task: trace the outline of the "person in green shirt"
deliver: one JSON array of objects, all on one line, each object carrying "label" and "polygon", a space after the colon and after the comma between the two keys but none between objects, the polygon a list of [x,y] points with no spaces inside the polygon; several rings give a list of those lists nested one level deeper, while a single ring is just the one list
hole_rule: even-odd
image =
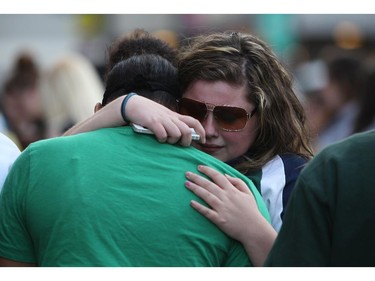
[{"label": "person in green shirt", "polygon": [[[160,144],[154,136],[134,133],[130,126],[103,129],[67,137],[54,138],[33,143],[16,160],[6,180],[0,199],[0,265],[76,266],[252,266],[251,262],[243,246],[196,212],[189,205],[189,200],[200,200],[184,187],[186,170],[198,173],[197,166],[206,165],[221,173],[221,181],[232,181],[231,177],[239,178],[248,184],[262,217],[269,223],[269,215],[261,196],[249,179],[223,162],[194,148],[169,144]],[[120,95],[136,91],[141,96],[153,97],[173,109],[179,96],[177,71],[170,62],[160,56],[143,54],[133,56],[115,65],[108,77],[103,108],[97,105],[98,112],[106,110],[105,105]],[[135,98],[128,95],[125,103]]]}]

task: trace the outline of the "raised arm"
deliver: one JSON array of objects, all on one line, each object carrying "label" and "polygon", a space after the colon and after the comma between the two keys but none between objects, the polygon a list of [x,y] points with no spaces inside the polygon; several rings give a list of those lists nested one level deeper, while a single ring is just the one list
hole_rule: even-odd
[{"label": "raised arm", "polygon": [[[162,105],[144,97],[138,95],[135,95],[127,100],[125,107],[123,103],[125,96],[121,96],[95,112],[92,116],[74,126],[64,133],[64,136],[72,135],[76,134],[108,127],[114,127],[126,125],[131,122],[141,125],[148,128],[153,131],[157,139],[161,142],[175,143],[179,141],[181,145],[186,146],[191,145],[191,131],[189,127],[193,128],[201,137],[200,142],[205,142],[205,132],[203,127],[199,121],[189,116],[179,114],[167,108]],[[127,122],[122,118],[126,115]]]},{"label": "raised arm", "polygon": [[124,97],[121,97],[104,107],[99,107],[97,103],[94,114],[88,118],[75,125],[65,132],[63,136],[75,135],[75,134],[87,132],[103,128],[111,127],[115,127],[122,126],[127,124],[122,118],[120,110],[121,102]]},{"label": "raised arm", "polygon": [[186,187],[207,203],[211,208],[205,206],[192,199],[191,206],[207,218],[218,226],[221,230],[234,239],[242,243],[248,255],[254,266],[262,266],[276,238],[277,234],[271,225],[260,212],[258,208],[254,197],[246,184],[240,179],[221,174],[212,168],[205,166],[199,166],[198,170],[212,179],[212,182],[203,177],[191,172],[186,173],[187,178]]}]

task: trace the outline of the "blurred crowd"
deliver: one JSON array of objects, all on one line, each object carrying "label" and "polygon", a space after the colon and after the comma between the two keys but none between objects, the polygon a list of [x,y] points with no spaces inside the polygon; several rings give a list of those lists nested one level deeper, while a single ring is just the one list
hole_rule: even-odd
[{"label": "blurred crowd", "polygon": [[299,86],[301,94],[306,111],[315,150],[317,153],[330,144],[340,141],[355,133],[371,130],[375,128],[375,84],[374,80],[375,70],[375,61],[371,54],[350,54],[337,52],[333,51],[320,58],[305,62],[298,67],[295,71],[296,82]]},{"label": "blurred crowd", "polygon": [[[45,69],[41,69],[38,63],[38,58],[27,52],[22,52],[15,60],[0,89],[0,132],[10,137],[22,151],[31,143],[38,140],[59,136],[69,128],[94,113],[94,105],[101,100],[104,90],[103,80],[94,64],[86,57],[78,52],[69,54],[59,58]],[[295,78],[295,84],[305,107],[315,149],[317,153],[328,145],[343,139],[355,133],[375,129],[375,59],[369,55],[354,55],[331,53],[330,54],[299,63],[292,71]]]},{"label": "blurred crowd", "polygon": [[10,137],[18,146],[23,151],[29,144],[38,140],[59,136],[76,123],[85,119],[94,113],[95,104],[100,101],[104,91],[104,85],[95,66],[85,57],[78,53],[67,54],[59,58],[46,69],[41,69],[36,58],[29,53],[23,52],[17,57],[1,90],[0,103],[1,122],[0,128],[1,132]]}]

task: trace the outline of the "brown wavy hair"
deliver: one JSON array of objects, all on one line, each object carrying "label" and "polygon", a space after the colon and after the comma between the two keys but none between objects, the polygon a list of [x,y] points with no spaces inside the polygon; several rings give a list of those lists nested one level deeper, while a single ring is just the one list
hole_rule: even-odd
[{"label": "brown wavy hair", "polygon": [[247,161],[236,168],[242,170],[259,169],[278,154],[293,153],[310,160],[313,155],[304,109],[293,89],[291,76],[270,48],[261,40],[253,35],[234,32],[221,32],[189,38],[183,42],[178,57],[179,82],[184,93],[192,83],[198,80],[213,81],[223,81],[235,85],[247,85],[248,91],[248,100],[256,106],[259,123],[258,134],[248,153]]}]

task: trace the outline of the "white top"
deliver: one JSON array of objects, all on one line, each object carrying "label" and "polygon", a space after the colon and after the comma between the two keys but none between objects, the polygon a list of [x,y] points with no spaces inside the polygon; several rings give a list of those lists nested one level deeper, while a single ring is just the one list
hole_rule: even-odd
[{"label": "white top", "polygon": [[0,133],[0,191],[1,191],[7,175],[13,163],[19,155],[21,153],[18,147],[13,142],[13,141],[6,136],[4,134]]}]

